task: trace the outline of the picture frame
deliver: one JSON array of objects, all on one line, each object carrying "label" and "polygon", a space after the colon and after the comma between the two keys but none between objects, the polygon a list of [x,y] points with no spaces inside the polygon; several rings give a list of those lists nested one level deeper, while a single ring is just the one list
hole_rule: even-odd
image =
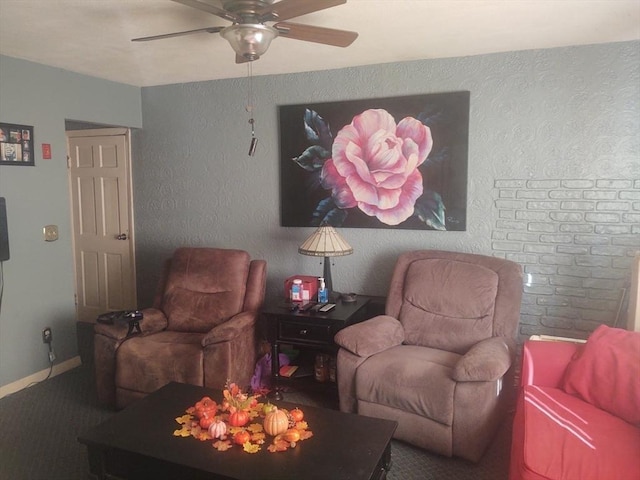
[{"label": "picture frame", "polygon": [[361,228],[460,231],[466,231],[468,151],[470,91],[451,92],[320,103],[310,103],[279,106],[280,146],[280,225],[287,227],[307,227],[325,224],[342,228]]},{"label": "picture frame", "polygon": [[35,166],[34,137],[34,130],[33,126],[5,123],[0,123],[0,165]]}]

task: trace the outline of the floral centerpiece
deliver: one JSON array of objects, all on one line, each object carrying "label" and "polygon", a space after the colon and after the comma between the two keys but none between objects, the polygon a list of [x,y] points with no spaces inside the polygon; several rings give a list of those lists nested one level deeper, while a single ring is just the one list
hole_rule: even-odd
[{"label": "floral centerpiece", "polygon": [[311,438],[313,434],[309,429],[302,410],[298,408],[287,411],[269,403],[258,402],[259,395],[250,395],[244,392],[235,383],[228,384],[223,391],[223,402],[219,405],[209,397],[205,396],[193,405],[187,408],[185,414],[174,419],[181,427],[173,432],[173,436],[186,437],[193,437],[201,441],[212,441],[213,447],[219,451],[230,450],[234,445],[241,446],[246,453],[257,453],[269,439],[270,443],[266,449],[270,452],[284,451],[296,447],[298,442]]},{"label": "floral centerpiece", "polygon": [[251,396],[243,392],[235,383],[230,383],[223,391],[224,400],[222,404],[222,410],[229,412],[228,423],[234,427],[241,427],[247,424],[249,419],[256,416],[255,411],[251,408],[256,406],[258,402],[257,400],[258,396]]}]

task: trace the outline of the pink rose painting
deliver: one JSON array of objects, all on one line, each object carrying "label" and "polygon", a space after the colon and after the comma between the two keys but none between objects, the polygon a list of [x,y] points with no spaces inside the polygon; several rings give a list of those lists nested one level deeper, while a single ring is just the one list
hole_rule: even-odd
[{"label": "pink rose painting", "polygon": [[[465,230],[468,121],[469,92],[457,92],[390,99],[298,106],[280,107],[282,164],[281,174],[282,192],[282,226],[314,226],[324,222],[337,227],[400,228],[436,230]],[[333,132],[329,119],[333,124],[344,125]]]},{"label": "pink rose painting", "polygon": [[324,163],[321,175],[322,187],[332,190],[332,196],[337,206],[342,209],[356,207],[369,216],[374,216],[387,225],[398,225],[414,214],[415,201],[423,194],[422,173],[417,169],[426,159],[431,150],[433,143],[430,129],[414,118],[406,117],[397,124],[394,119],[387,111],[380,109],[370,109],[356,116],[351,123],[340,130],[335,138],[332,149],[332,157]]}]

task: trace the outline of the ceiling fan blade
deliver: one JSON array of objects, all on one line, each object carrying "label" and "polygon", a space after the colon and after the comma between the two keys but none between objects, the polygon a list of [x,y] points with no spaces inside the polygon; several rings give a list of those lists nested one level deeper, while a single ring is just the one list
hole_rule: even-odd
[{"label": "ceiling fan blade", "polygon": [[142,41],[148,41],[169,38],[194,34],[203,32],[212,33],[216,33],[222,30],[225,27],[207,27],[203,28],[191,30],[172,33],[150,36],[131,39],[135,42]]},{"label": "ceiling fan blade", "polygon": [[346,47],[352,44],[358,36],[357,32],[327,28],[287,22],[279,22],[273,26],[278,30],[280,36],[293,39],[324,44],[341,47]]},{"label": "ceiling fan blade", "polygon": [[282,21],[339,5],[345,4],[347,0],[281,0],[256,11],[257,15],[261,17],[263,21],[267,21],[271,20],[278,21]]},{"label": "ceiling fan blade", "polygon": [[233,22],[240,22],[243,20],[240,16],[228,11],[210,4],[204,1],[200,0],[172,0],[172,1],[218,16]]}]

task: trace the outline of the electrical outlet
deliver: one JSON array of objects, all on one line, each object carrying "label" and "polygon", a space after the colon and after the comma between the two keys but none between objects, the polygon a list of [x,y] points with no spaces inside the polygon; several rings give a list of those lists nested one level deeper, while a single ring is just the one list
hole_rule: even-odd
[{"label": "electrical outlet", "polygon": [[47,327],[43,329],[42,334],[42,339],[43,343],[47,344],[51,344],[52,340],[52,331],[50,327]]}]

